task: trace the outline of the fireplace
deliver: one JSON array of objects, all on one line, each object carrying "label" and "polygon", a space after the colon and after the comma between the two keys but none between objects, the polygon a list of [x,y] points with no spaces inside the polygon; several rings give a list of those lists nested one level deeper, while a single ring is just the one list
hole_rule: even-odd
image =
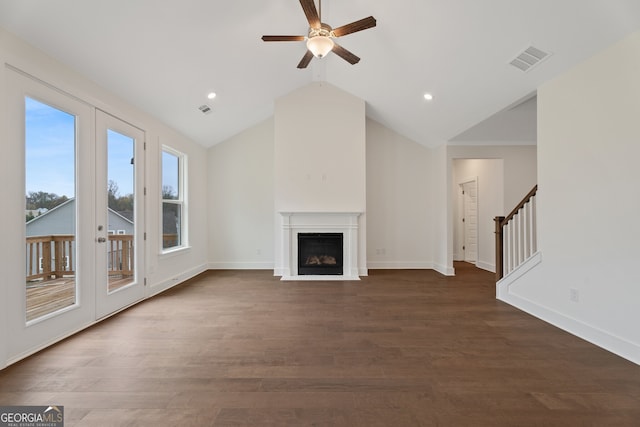
[{"label": "fireplace", "polygon": [[[289,212],[281,211],[279,213],[281,220],[280,236],[276,236],[276,265],[274,269],[274,275],[282,276],[281,280],[360,280],[359,275],[366,275],[366,265],[363,254],[359,250],[360,245],[364,246],[365,242],[360,240],[359,229],[361,212],[313,212],[309,211],[301,212]],[[338,248],[340,252],[339,256],[331,254],[336,260],[336,267],[339,263],[342,269],[337,272],[327,273],[331,265],[331,258],[324,258],[325,265],[317,264],[312,268],[317,268],[315,272],[308,270],[303,273],[299,271],[301,264],[298,259],[300,255],[299,246],[300,242],[299,235],[340,235],[342,239],[342,245]],[[315,263],[315,258],[310,261]]]},{"label": "fireplace", "polygon": [[343,233],[298,233],[298,275],[343,275]]}]

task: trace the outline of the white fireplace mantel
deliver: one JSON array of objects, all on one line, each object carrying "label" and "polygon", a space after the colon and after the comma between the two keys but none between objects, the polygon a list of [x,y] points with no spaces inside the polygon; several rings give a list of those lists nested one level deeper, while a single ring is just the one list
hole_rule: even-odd
[{"label": "white fireplace mantel", "polygon": [[[362,212],[279,212],[281,219],[281,253],[282,267],[274,271],[274,274],[282,276],[282,280],[359,280],[358,252],[359,240],[359,218]],[[343,275],[298,275],[298,233],[343,233]]]}]

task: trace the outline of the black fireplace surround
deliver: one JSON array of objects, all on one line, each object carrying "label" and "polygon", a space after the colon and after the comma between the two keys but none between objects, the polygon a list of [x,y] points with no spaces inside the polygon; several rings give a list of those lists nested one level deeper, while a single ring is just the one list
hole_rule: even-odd
[{"label": "black fireplace surround", "polygon": [[298,233],[298,275],[343,275],[343,233]]}]

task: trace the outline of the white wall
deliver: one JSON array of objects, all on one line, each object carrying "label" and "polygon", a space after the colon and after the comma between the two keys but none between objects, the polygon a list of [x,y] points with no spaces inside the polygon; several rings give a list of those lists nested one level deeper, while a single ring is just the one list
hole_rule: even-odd
[{"label": "white wall", "polygon": [[447,147],[445,143],[432,150],[432,157],[431,164],[429,168],[431,172],[430,199],[433,220],[431,225],[432,229],[433,240],[431,244],[433,247],[433,268],[437,271],[445,275],[454,275],[453,262],[453,232],[450,207],[453,202],[450,191],[452,178],[449,164],[450,162],[447,156]]},{"label": "white wall", "polygon": [[278,211],[364,211],[366,207],[365,144],[365,102],[327,83],[315,83],[297,90],[277,100],[275,107],[275,206]]},{"label": "white wall", "polygon": [[461,202],[463,198],[460,184],[470,179],[475,179],[477,186],[477,253],[476,266],[495,273],[495,230],[494,217],[504,214],[504,159],[454,159],[453,164],[453,183],[452,188],[454,232],[454,260],[464,260],[464,252],[462,248],[464,244],[464,224],[461,219],[463,215]]},{"label": "white wall", "polygon": [[515,207],[522,199],[537,183],[537,147],[534,145],[487,145],[483,146],[465,145],[453,145],[447,147],[449,160],[458,159],[502,159],[504,171],[504,210],[509,211]]},{"label": "white wall", "polygon": [[[538,245],[542,255],[542,262],[502,292],[505,300],[563,328],[635,362],[640,364],[640,270],[635,266],[640,256],[640,223],[636,220],[640,209],[640,170],[638,164],[640,154],[640,32],[619,42],[563,75],[543,85],[538,92],[538,174],[539,180],[538,203]],[[571,290],[578,292],[578,302],[570,301]]]},{"label": "white wall", "polygon": [[436,213],[434,224],[436,235],[434,242],[435,264],[441,266],[438,271],[448,274],[454,274],[453,266],[454,240],[454,226],[456,198],[453,196],[454,192],[453,163],[454,159],[502,159],[504,171],[504,211],[510,211],[533,187],[537,183],[536,164],[536,147],[519,145],[508,146],[500,145],[488,146],[476,145],[444,145],[435,149],[433,170],[435,175],[434,182],[434,202]]},{"label": "white wall", "polygon": [[432,235],[432,211],[430,201],[430,169],[431,150],[412,141],[392,131],[375,121],[367,119],[366,126],[367,137],[366,150],[367,174],[367,260],[369,268],[433,268]]},{"label": "white wall", "polygon": [[[432,151],[391,131],[375,121],[366,120],[366,160],[367,264],[374,268],[433,268],[433,231],[432,214],[434,207],[432,200],[431,163]],[[274,158],[274,119],[270,119],[208,150],[209,219],[209,267],[214,268],[273,268],[275,256],[273,249],[275,240],[273,222],[274,208],[274,163],[268,160]],[[376,253],[376,249],[385,249],[384,253]]]},{"label": "white wall", "polygon": [[358,265],[361,271],[366,264],[366,212],[365,102],[325,82],[315,82],[276,100],[274,124],[274,191],[275,243],[276,247],[275,262],[277,269],[281,266],[280,218],[276,213],[282,211],[323,212],[339,211],[346,212],[363,212],[359,219],[359,258]]},{"label": "white wall", "polygon": [[[3,207],[0,211],[0,232],[5,240],[20,245],[14,247],[23,247],[22,234],[14,221],[21,216],[24,223],[24,192],[16,188],[11,189],[7,188],[3,193]],[[9,358],[9,323],[7,306],[10,302],[8,298],[8,288],[12,279],[9,274],[4,274],[4,280],[0,284],[0,369],[5,367]],[[8,36],[0,30],[0,68],[0,139],[8,141],[7,99],[8,93],[6,83],[6,70],[4,66],[6,55],[5,51],[7,42],[3,39]],[[7,146],[9,142],[5,142],[2,149],[9,151],[3,154],[3,158],[11,159],[13,154],[13,161],[5,160],[0,168],[0,183],[15,182],[20,177],[19,183],[23,179],[20,174],[24,174],[17,159],[17,153]],[[2,244],[0,248],[0,266],[4,271],[6,263],[12,263],[17,266],[22,259],[10,244]],[[13,277],[18,277],[18,271],[13,271]],[[18,197],[22,197],[20,203],[16,203]],[[12,199],[15,203],[8,203]],[[8,222],[13,219],[13,223]]]},{"label": "white wall", "polygon": [[[335,105],[356,109],[357,113],[351,118],[339,109],[340,118],[329,119],[329,123],[361,122],[362,101],[328,85],[317,83],[287,96],[286,110],[293,114],[292,119],[286,119],[276,111],[273,122],[267,121],[209,149],[209,265],[213,268],[270,268],[279,265],[278,253],[267,248],[271,239],[271,247],[279,247],[279,216],[274,214],[279,210],[311,210],[352,209],[366,211],[366,250],[360,250],[370,268],[433,268],[444,274],[453,274],[453,231],[452,162],[454,158],[486,158],[503,159],[505,180],[503,198],[514,206],[536,183],[536,146],[441,146],[432,150],[413,142],[372,120],[366,120],[366,157],[360,157],[360,147],[356,149],[358,159],[350,163],[356,170],[351,169],[340,160],[336,163],[335,152],[342,153],[345,142],[336,144],[332,137],[326,141],[309,130],[315,126],[311,121],[315,107],[325,115],[325,108],[335,109]],[[278,142],[278,120],[282,126],[292,121],[293,125],[282,131],[288,142]],[[335,187],[335,176],[343,177],[349,185],[344,188]],[[362,185],[360,178],[362,171],[366,171],[365,196],[360,196]],[[272,215],[270,231],[264,221],[270,209]],[[483,261],[491,268],[493,255]],[[351,145],[347,144],[346,156],[352,156]],[[282,152],[276,153],[277,144],[284,144]],[[290,166],[302,158],[301,166]],[[337,199],[330,195],[331,190],[337,192]],[[493,254],[493,248],[482,252]],[[249,237],[255,230],[256,239]],[[350,199],[347,194],[359,194]],[[274,158],[270,165],[267,158]]]},{"label": "white wall", "polygon": [[[149,117],[143,125],[150,129],[147,135],[147,197],[148,223],[147,227],[148,245],[148,280],[152,293],[158,293],[207,269],[208,249],[207,231],[208,227],[207,206],[207,157],[205,148]],[[188,249],[167,254],[161,254],[161,194],[158,190],[161,186],[161,151],[164,144],[186,155],[187,214],[188,236]]]},{"label": "white wall", "polygon": [[[203,148],[105,90],[74,71],[8,33],[0,29],[0,85],[0,132],[3,142],[3,166],[0,170],[0,179],[5,183],[22,183],[24,179],[24,146],[22,141],[8,138],[9,124],[6,120],[10,109],[23,107],[7,104],[7,76],[9,72],[3,64],[8,64],[94,107],[99,108],[146,131],[147,147],[146,155],[147,217],[147,274],[149,294],[158,292],[204,269],[207,261],[207,235],[199,230],[207,230],[206,152]],[[190,229],[189,241],[191,248],[174,254],[169,257],[160,255],[160,144],[167,144],[186,154],[189,160],[188,179],[189,206],[188,221]],[[0,211],[0,233],[3,237],[1,264],[4,277],[0,284],[0,368],[16,355],[8,354],[8,344],[15,337],[10,337],[6,316],[8,304],[16,304],[7,298],[7,287],[24,284],[24,253],[14,249],[24,247],[24,186],[20,185],[6,185],[3,194],[3,207]],[[83,324],[75,327],[68,334],[87,326]],[[82,211],[80,215],[92,215]]]},{"label": "white wall", "polygon": [[216,269],[225,268],[238,269],[247,268],[274,269],[274,229],[273,225],[274,209],[274,128],[273,117],[209,149],[208,153],[209,229],[208,235],[209,247],[209,267]]}]

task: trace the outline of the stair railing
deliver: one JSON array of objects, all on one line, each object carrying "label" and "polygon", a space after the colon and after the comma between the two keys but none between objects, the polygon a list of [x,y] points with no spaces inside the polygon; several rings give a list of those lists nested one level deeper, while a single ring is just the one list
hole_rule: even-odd
[{"label": "stair railing", "polygon": [[537,252],[536,211],[536,202],[537,184],[512,211],[505,217],[501,216],[495,217],[496,259],[496,281],[498,281],[514,270],[520,265]]}]

